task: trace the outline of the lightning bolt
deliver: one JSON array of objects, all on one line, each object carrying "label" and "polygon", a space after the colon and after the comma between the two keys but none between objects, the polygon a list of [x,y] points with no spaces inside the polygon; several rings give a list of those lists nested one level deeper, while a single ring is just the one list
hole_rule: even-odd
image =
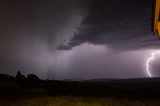
[{"label": "lightning bolt", "polygon": [[154,60],[156,55],[159,54],[160,54],[160,51],[154,51],[156,52],[152,52],[151,57],[148,58],[146,62],[146,67],[147,73],[150,78],[152,77],[152,75],[150,71],[150,65],[151,61],[153,61]]}]

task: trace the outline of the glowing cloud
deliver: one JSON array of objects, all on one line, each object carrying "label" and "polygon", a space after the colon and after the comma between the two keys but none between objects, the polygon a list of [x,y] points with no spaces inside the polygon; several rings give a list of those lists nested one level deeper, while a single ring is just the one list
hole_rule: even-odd
[{"label": "glowing cloud", "polygon": [[154,51],[156,52],[152,52],[151,57],[148,58],[146,62],[146,70],[149,77],[153,77],[152,76],[150,69],[150,65],[151,61],[153,61],[154,60],[156,55],[159,54],[160,54],[160,51]]}]

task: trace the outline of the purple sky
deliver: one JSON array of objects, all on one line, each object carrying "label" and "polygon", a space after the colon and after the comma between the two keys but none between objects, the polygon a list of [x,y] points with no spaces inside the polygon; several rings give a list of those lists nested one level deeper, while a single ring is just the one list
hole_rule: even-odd
[{"label": "purple sky", "polygon": [[[36,0],[12,0],[14,1],[6,0],[4,1],[0,1],[0,24],[1,22],[0,31],[0,73],[5,73],[15,75],[18,70],[25,74],[36,74],[42,78],[57,79],[84,79],[107,78],[127,78],[148,77],[146,70],[146,62],[153,51],[159,50],[160,43],[151,31],[152,4],[151,0],[109,0]],[[160,64],[158,57],[152,66],[151,64],[152,69],[156,76],[160,75],[158,72],[157,64]]]}]

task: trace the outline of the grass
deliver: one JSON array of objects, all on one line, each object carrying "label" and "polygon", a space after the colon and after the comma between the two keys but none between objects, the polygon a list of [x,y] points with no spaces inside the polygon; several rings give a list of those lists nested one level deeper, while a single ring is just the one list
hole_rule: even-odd
[{"label": "grass", "polygon": [[35,98],[22,100],[18,100],[10,102],[8,101],[2,102],[1,101],[0,106],[160,106],[160,101],[146,100],[131,100],[123,99],[109,98],[101,97],[103,98],[89,97],[80,97],[64,96],[58,96],[56,97],[49,97]]}]

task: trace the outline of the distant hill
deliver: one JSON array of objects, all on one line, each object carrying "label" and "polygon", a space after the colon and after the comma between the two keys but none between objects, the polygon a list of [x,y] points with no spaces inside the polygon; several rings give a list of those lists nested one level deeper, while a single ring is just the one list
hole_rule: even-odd
[{"label": "distant hill", "polygon": [[[83,82],[115,82],[119,83],[117,82],[121,83],[119,82],[124,83],[128,83],[126,82],[130,83],[128,82],[133,83],[135,82],[136,83],[140,82],[138,83],[142,82],[140,83],[149,82],[160,82],[160,78],[158,77],[154,78],[136,78],[122,79],[115,79],[107,78],[97,79],[83,80]],[[71,81],[71,80],[70,79],[70,81]]]}]

